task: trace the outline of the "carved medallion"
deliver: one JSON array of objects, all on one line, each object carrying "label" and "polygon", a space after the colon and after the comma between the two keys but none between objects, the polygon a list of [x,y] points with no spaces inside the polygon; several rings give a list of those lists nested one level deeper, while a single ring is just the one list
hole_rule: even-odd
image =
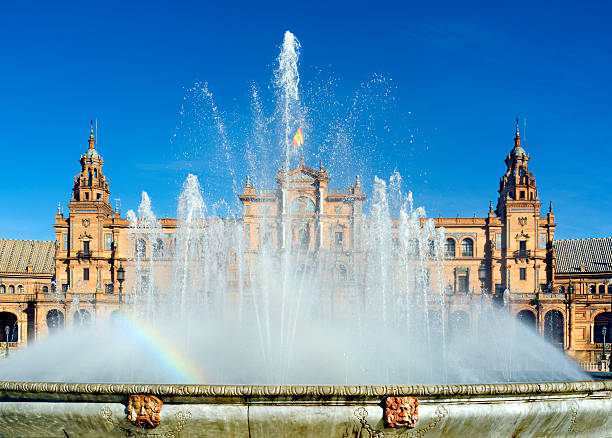
[{"label": "carved medallion", "polygon": [[90,220],[85,218],[85,219],[82,220],[82,223],[83,227],[87,228],[89,226],[90,222]]},{"label": "carved medallion", "polygon": [[139,427],[144,428],[153,428],[159,426],[161,420],[160,417],[160,412],[163,404],[161,400],[154,396],[150,395],[130,395],[127,408],[128,413],[127,417],[130,422]]},{"label": "carved medallion", "polygon": [[400,427],[413,428],[418,421],[418,401],[417,397],[411,396],[405,396],[403,397],[388,397],[385,399],[384,412],[384,419],[385,427],[398,428]]},{"label": "carved medallion", "polygon": [[521,226],[525,226],[525,225],[527,222],[527,217],[520,217],[519,216],[518,221]]}]

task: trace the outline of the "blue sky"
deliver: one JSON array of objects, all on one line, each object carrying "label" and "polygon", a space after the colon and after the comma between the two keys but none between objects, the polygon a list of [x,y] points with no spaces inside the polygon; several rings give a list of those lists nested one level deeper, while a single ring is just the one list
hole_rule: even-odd
[{"label": "blue sky", "polygon": [[[552,199],[557,219],[557,238],[611,236],[612,206],[610,166],[612,134],[612,34],[609,23],[612,7],[605,2],[578,3],[560,2],[394,2],[265,2],[180,2],[152,2],[47,2],[3,5],[0,17],[0,145],[2,152],[0,238],[51,239],[57,202],[67,205],[80,154],[86,149],[90,118],[98,118],[99,150],[105,160],[104,173],[110,178],[112,198],[120,198],[123,212],[138,205],[142,189],[149,193],[158,216],[174,216],[179,189],[187,172],[181,154],[193,160],[209,196],[232,197],[230,180],[205,181],[228,173],[222,164],[200,162],[198,156],[170,142],[181,121],[179,112],[188,88],[196,81],[207,81],[219,108],[225,112],[240,111],[253,82],[265,88],[270,81],[284,30],[293,31],[302,43],[301,72],[305,84],[321,69],[339,80],[340,92],[348,95],[375,75],[381,75],[393,84],[395,111],[390,115],[392,136],[412,139],[394,144],[382,142],[377,147],[376,173],[386,178],[396,168],[431,216],[485,216],[490,200],[496,198],[499,180],[505,170],[504,157],[511,150],[515,116],[526,122],[526,147],[545,208]],[[235,155],[235,178],[241,182],[245,171]]]}]

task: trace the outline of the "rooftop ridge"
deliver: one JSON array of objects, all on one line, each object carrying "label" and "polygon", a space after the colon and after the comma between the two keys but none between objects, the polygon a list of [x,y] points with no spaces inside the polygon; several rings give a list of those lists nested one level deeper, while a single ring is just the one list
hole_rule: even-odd
[{"label": "rooftop ridge", "polygon": [[589,238],[583,238],[563,239],[555,239],[555,242],[570,241],[574,241],[593,240],[608,240],[612,239],[612,237],[591,237]]}]

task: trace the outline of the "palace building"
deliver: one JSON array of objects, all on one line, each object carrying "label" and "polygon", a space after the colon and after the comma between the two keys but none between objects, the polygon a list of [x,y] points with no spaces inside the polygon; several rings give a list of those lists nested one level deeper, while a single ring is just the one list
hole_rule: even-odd
[{"label": "palace building", "polygon": [[[608,327],[608,341],[612,336],[612,238],[555,240],[556,221],[551,202],[544,212],[535,177],[529,170],[530,157],[522,146],[517,124],[514,144],[505,160],[505,170],[500,180],[496,205],[491,203],[487,217],[434,218],[434,225],[445,229],[445,291],[450,303],[449,318],[469,329],[477,330],[478,321],[472,318],[471,308],[482,293],[489,293],[515,317],[541,334],[587,368],[601,361],[604,349],[603,328]],[[177,226],[177,219],[159,219],[160,236],[154,243],[130,235],[130,221],[110,205],[110,181],[103,172],[104,161],[97,150],[92,128],[88,148],[80,158],[80,170],[74,181],[67,215],[59,207],[55,219],[55,242],[0,240],[0,343],[8,342],[9,349],[17,349],[50,335],[66,326],[87,324],[91,319],[108,318],[119,307],[123,288],[128,289],[130,279],[123,285],[123,266],[128,267],[138,252],[151,255],[170,243],[171,236]],[[307,250],[335,252],[340,267],[336,281],[347,281],[349,274],[342,267],[342,258],[363,251],[362,209],[366,196],[357,177],[354,186],[340,189],[329,187],[330,176],[321,163],[319,170],[308,167],[303,160],[296,169],[279,171],[276,188],[262,189],[253,187],[248,177],[239,199],[242,203],[245,251],[258,251],[263,241],[280,251],[290,246]],[[79,302],[78,311],[72,311],[75,300]],[[282,215],[289,221],[272,220]]]}]

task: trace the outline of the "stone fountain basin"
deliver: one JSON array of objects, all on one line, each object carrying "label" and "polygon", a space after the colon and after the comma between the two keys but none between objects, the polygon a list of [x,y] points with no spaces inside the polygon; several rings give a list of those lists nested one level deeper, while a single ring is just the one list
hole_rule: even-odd
[{"label": "stone fountain basin", "polygon": [[[612,381],[584,381],[580,382],[485,384],[469,385],[359,386],[275,386],[86,384],[15,382],[0,382],[0,435],[8,437],[201,437],[290,438],[294,437],[351,438],[416,437],[612,437]],[[419,419],[414,429],[386,429],[383,422],[383,401],[389,396],[417,396]],[[128,421],[126,406],[130,395],[154,395],[164,403],[160,413],[161,425],[152,429],[142,429]]]}]

